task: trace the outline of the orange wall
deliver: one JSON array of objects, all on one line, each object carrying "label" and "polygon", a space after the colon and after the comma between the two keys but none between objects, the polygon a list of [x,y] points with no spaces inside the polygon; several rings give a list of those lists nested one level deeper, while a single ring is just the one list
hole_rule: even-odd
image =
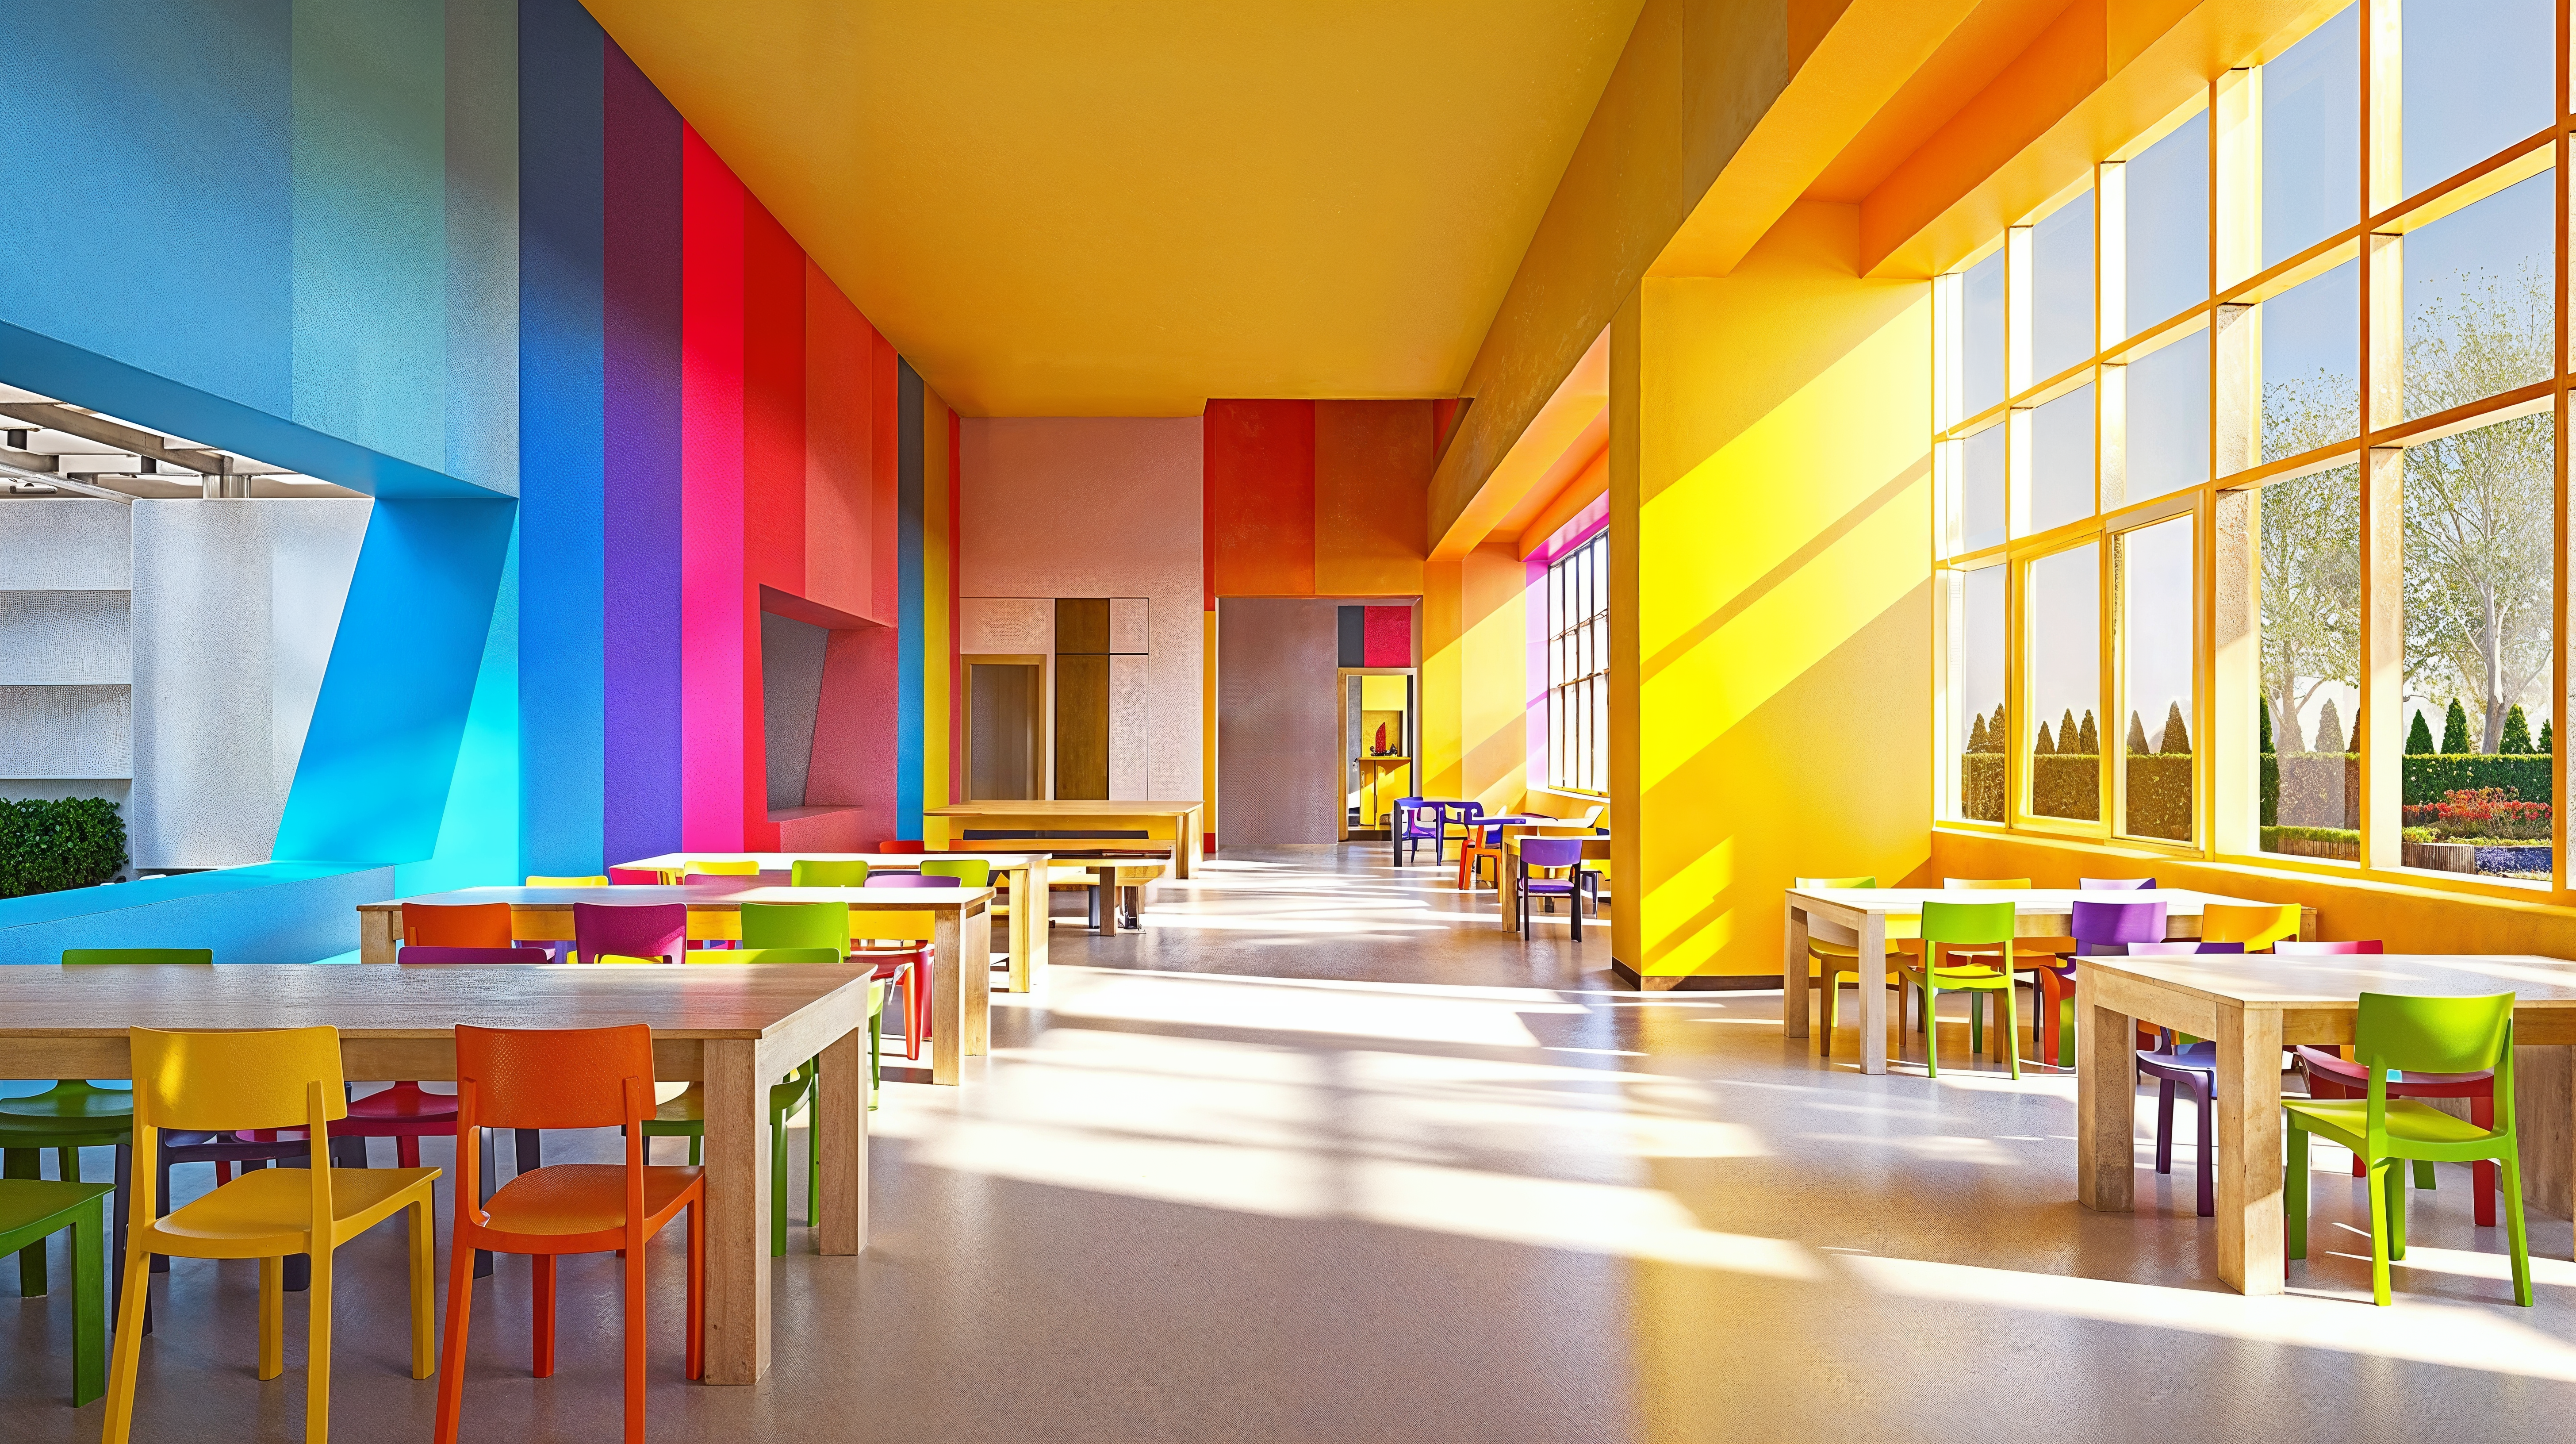
[{"label": "orange wall", "polygon": [[1204,413],[1207,600],[1222,596],[1327,597],[1409,597],[1423,592],[1424,500],[1434,461],[1434,403],[1427,401],[1215,400]]}]

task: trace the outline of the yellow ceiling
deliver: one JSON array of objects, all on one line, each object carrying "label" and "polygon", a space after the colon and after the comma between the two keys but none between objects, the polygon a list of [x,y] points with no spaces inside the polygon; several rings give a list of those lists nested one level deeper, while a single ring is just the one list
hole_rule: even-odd
[{"label": "yellow ceiling", "polygon": [[955,407],[977,415],[1188,415],[1210,397],[1423,397],[1455,394],[1635,21],[1642,0],[1337,0],[1296,6],[1203,0],[735,0],[586,0],[607,30],[921,373]]}]

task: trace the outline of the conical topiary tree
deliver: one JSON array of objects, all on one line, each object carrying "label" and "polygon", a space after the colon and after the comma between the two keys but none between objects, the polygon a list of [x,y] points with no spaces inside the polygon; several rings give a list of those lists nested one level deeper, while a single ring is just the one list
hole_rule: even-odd
[{"label": "conical topiary tree", "polygon": [[2141,718],[2133,709],[2125,741],[2126,749],[2130,755],[2148,755],[2151,751]]},{"label": "conical topiary tree", "polygon": [[2544,755],[2551,755],[2554,751],[2553,723],[2545,718],[2537,742],[2537,751]]},{"label": "conical topiary tree", "polygon": [[1990,750],[1987,731],[1983,717],[1980,713],[1972,719],[1971,729],[1965,750],[1969,753],[1976,754],[1986,753]]},{"label": "conical topiary tree", "polygon": [[2408,735],[2406,749],[2407,755],[2432,755],[2435,749],[2431,733],[2424,713],[2419,708],[2415,713]]},{"label": "conical topiary tree", "polygon": [[2270,706],[2268,701],[2258,701],[2258,752],[2264,754],[2272,754],[2275,750]]},{"label": "conical topiary tree", "polygon": [[2056,733],[2058,750],[2062,753],[2072,754],[2078,752],[2079,735],[2074,715],[2070,707],[2064,711]]},{"label": "conical topiary tree", "polygon": [[2446,713],[2440,752],[2446,755],[2460,755],[2473,753],[2474,747],[2470,740],[2467,715],[2460,701],[2454,697]]},{"label": "conical topiary tree", "polygon": [[2169,711],[2161,741],[2161,753],[2165,755],[2176,755],[2189,754],[2191,750],[2190,740],[2183,715],[2180,710],[2178,701],[2169,704]]},{"label": "conical topiary tree", "polygon": [[2321,753],[2341,753],[2348,750],[2336,704],[2330,697],[2321,708],[2313,744],[2314,751]]},{"label": "conical topiary tree", "polygon": [[2517,703],[2509,711],[2504,721],[2498,751],[2503,754],[2530,754],[2533,750],[2526,714],[2522,705]]},{"label": "conical topiary tree", "polygon": [[2077,752],[2086,755],[2098,755],[2101,750],[2098,731],[2092,710],[2088,709],[2082,719],[2078,734]]},{"label": "conical topiary tree", "polygon": [[2006,741],[2008,735],[2005,705],[1999,703],[1988,720],[1988,736],[1991,749],[1999,753],[2006,751]]},{"label": "conical topiary tree", "polygon": [[2049,724],[2043,722],[2039,728],[2033,750],[2034,755],[2054,755],[2057,750],[2052,740]]}]

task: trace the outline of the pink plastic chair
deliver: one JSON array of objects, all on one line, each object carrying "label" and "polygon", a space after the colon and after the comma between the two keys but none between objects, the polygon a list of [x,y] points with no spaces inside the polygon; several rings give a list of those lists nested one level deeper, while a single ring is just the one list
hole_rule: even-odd
[{"label": "pink plastic chair", "polygon": [[685,947],[688,909],[681,903],[632,905],[574,903],[575,957],[586,964],[604,955],[657,958],[676,963]]},{"label": "pink plastic chair", "polygon": [[2302,942],[2293,940],[2282,940],[2274,943],[2273,950],[2276,955],[2294,956],[2299,955],[2383,955],[2384,951],[2382,940],[2323,941]]},{"label": "pink plastic chair", "polygon": [[863,886],[868,889],[957,887],[962,885],[962,879],[949,875],[930,875],[891,873],[873,873],[865,879]]},{"label": "pink plastic chair", "polygon": [[515,964],[552,964],[555,958],[544,949],[535,947],[517,947],[509,948],[410,946],[399,949],[397,961],[402,964],[504,965]]}]

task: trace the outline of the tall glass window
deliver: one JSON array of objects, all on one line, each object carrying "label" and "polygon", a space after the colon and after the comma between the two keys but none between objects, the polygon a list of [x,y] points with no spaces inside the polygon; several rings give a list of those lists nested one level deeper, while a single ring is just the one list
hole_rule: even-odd
[{"label": "tall glass window", "polygon": [[2553,370],[2554,175],[2543,172],[2407,234],[2403,242],[2406,302],[2404,381],[2406,417],[2429,415],[2551,377]]},{"label": "tall glass window", "polygon": [[2269,267],[2355,224],[2359,218],[2360,12],[2357,6],[2339,13],[2262,70],[2262,266]]},{"label": "tall glass window", "polygon": [[2260,761],[2258,844],[2260,850],[2294,856],[2359,859],[2358,720],[2361,614],[2360,490],[2358,466],[2348,465],[2264,487],[2258,494],[2260,671],[2257,732]]},{"label": "tall glass window", "polygon": [[2553,0],[2405,0],[2402,10],[2402,134],[2396,138],[2403,160],[2403,187],[2409,196],[2421,191],[2550,125],[2554,85],[2555,19]]},{"label": "tall glass window", "polygon": [[1968,437],[1963,444],[1962,485],[1962,533],[1965,548],[1972,551],[2004,541],[2006,525],[2006,464],[2009,434],[2007,425],[1997,423]]},{"label": "tall glass window", "polygon": [[2195,610],[2193,521],[2188,516],[2122,533],[2118,538],[2122,693],[2127,710],[2120,751],[2124,789],[2123,832],[2137,836],[2187,842],[2194,832],[2195,767],[2193,747]]},{"label": "tall glass window", "polygon": [[2208,259],[2209,210],[2206,113],[2196,115],[2126,164],[2127,218],[2126,334],[2134,335],[2204,300],[2209,292]]},{"label": "tall glass window", "polygon": [[1548,578],[1550,683],[1549,702],[1550,786],[1593,793],[1607,791],[1608,620],[1607,539],[1606,531],[1551,564]]},{"label": "tall glass window", "polygon": [[2133,502],[2155,498],[2208,479],[2210,464],[2208,337],[2203,333],[2181,338],[2126,366],[2127,439],[2125,501]]},{"label": "tall glass window", "polygon": [[2004,251],[2000,250],[1967,272],[1964,291],[1966,333],[1963,351],[1964,376],[1964,414],[1972,416],[2002,401],[2006,384],[2005,331],[2006,278]]},{"label": "tall glass window", "polygon": [[2003,822],[2008,761],[2006,566],[1993,565],[1952,574],[1952,646],[1949,659],[1952,733],[1959,751],[1953,778],[1953,813],[1963,819]]},{"label": "tall glass window", "polygon": [[2356,437],[2359,429],[2359,264],[2348,262],[2261,304],[2261,461],[2266,462],[2304,454]]},{"label": "tall glass window", "polygon": [[2027,811],[2041,817],[2095,821],[2101,817],[2099,712],[2101,692],[2100,589],[2098,546],[2090,542],[2031,562],[2027,574],[2027,686],[2033,714]]},{"label": "tall glass window", "polygon": [[2033,381],[2051,377],[2088,358],[2095,350],[2095,294],[2094,195],[2088,190],[2035,224],[2032,237],[2031,332]]},{"label": "tall glass window", "polygon": [[2087,385],[2035,408],[2031,415],[2032,449],[2029,514],[2029,531],[2040,532],[2091,516],[2095,509],[2095,400],[2093,386]]}]

